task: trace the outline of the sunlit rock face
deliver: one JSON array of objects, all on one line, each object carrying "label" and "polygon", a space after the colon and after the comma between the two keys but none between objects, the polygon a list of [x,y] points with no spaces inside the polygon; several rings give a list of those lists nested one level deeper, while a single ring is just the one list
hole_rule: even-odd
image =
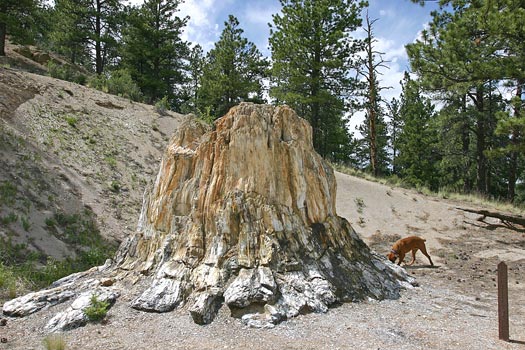
[{"label": "sunlit rock face", "polygon": [[313,149],[311,126],[290,108],[243,103],[215,122],[213,128],[195,119],[189,119],[172,137],[163,157],[155,183],[146,193],[137,233],[128,239],[117,254],[117,269],[139,272],[149,277],[148,287],[132,300],[132,307],[141,310],[163,312],[182,306],[188,307],[196,323],[210,323],[218,309],[226,303],[233,315],[254,326],[270,326],[284,319],[306,312],[325,312],[333,303],[360,300],[367,297],[379,299],[397,297],[401,287],[409,278],[369,250],[345,219],[337,216],[335,208],[336,181],[332,169]]}]

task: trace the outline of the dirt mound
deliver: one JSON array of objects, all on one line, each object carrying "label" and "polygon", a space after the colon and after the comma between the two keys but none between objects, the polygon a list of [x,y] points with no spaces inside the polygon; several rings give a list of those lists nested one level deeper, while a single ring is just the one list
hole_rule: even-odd
[{"label": "dirt mound", "polygon": [[168,139],[184,116],[173,113],[159,115],[153,107],[110,95],[76,84],[47,77],[0,67],[0,136],[2,143],[0,150],[0,217],[2,221],[0,236],[11,240],[13,245],[17,243],[27,243],[31,249],[57,257],[71,255],[68,245],[60,242],[74,241],[75,237],[67,237],[68,233],[53,223],[61,215],[67,218],[89,215],[94,216],[102,234],[117,243],[135,230],[142,201],[142,195],[146,184],[156,171],[163,151]]}]

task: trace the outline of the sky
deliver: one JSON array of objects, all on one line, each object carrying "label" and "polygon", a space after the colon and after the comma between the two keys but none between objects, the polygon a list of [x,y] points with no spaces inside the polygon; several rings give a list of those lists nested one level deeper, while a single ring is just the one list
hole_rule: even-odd
[{"label": "sky", "polygon": [[[378,41],[376,45],[377,51],[384,53],[383,58],[390,69],[383,69],[379,78],[381,86],[392,87],[382,91],[383,98],[388,102],[393,97],[399,96],[401,89],[400,85],[404,72],[410,69],[404,45],[413,42],[431,19],[430,12],[438,8],[437,2],[430,1],[423,7],[408,0],[369,0],[368,14],[371,20],[377,19],[374,25],[374,33]],[[179,16],[189,16],[190,19],[183,35],[183,39],[200,44],[206,52],[213,47],[224,27],[224,23],[230,14],[234,15],[240,22],[240,28],[244,30],[244,36],[256,45],[263,55],[270,56],[268,45],[269,29],[268,23],[272,22],[272,15],[280,11],[281,6],[279,0],[186,0],[179,7]],[[363,121],[363,114],[359,113],[350,118],[350,130],[354,132],[355,127]],[[361,29],[356,32],[356,37],[363,37],[365,32]]]}]

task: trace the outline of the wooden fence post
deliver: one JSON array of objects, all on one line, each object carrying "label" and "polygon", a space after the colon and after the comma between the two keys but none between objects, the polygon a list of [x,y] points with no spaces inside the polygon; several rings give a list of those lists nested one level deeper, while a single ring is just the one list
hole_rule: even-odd
[{"label": "wooden fence post", "polygon": [[498,309],[499,339],[509,342],[509,317],[508,294],[508,281],[507,266],[504,262],[500,262],[497,267],[498,273]]}]

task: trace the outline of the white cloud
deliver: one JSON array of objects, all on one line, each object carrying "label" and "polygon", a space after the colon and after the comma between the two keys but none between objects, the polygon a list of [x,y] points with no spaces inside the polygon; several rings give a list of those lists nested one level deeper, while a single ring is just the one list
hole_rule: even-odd
[{"label": "white cloud", "polygon": [[219,34],[216,18],[210,15],[213,13],[217,5],[215,0],[187,0],[180,5],[178,15],[181,17],[189,16],[190,18],[183,32],[182,39],[194,43],[198,43],[202,46],[204,51],[210,50],[213,46]]}]

